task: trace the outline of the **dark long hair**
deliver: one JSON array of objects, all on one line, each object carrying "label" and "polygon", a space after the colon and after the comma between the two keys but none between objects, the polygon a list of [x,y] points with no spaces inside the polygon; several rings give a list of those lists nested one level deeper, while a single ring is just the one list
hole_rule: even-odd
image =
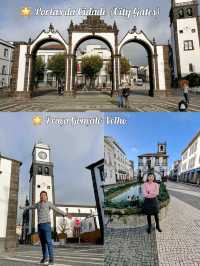
[{"label": "dark long hair", "polygon": [[147,178],[147,182],[149,182],[148,178],[149,176],[153,176],[154,178],[153,182],[157,182],[156,179],[156,177],[154,173],[148,173]]}]

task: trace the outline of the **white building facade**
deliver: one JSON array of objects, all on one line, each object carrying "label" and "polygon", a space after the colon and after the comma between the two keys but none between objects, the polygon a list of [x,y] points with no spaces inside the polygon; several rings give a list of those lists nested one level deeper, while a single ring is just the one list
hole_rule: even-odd
[{"label": "white building facade", "polygon": [[66,233],[68,238],[70,238],[74,237],[74,229],[76,226],[76,221],[78,220],[80,223],[80,230],[86,219],[87,218],[92,217],[95,219],[96,223],[96,229],[99,228],[99,222],[97,210],[96,206],[92,205],[74,205],[56,204],[56,208],[57,207],[72,217],[70,218],[64,218],[58,215],[56,215],[56,229],[57,233],[61,233],[61,230],[63,223],[66,224]]},{"label": "white building facade", "polygon": [[11,79],[12,57],[14,47],[12,44],[1,39],[0,40],[0,88],[7,87],[9,87]]},{"label": "white building facade", "polygon": [[180,181],[192,183],[200,185],[200,132],[198,132],[198,133],[191,141],[186,147],[183,151],[181,155],[181,170],[179,179]]},{"label": "white building facade", "polygon": [[200,22],[198,14],[198,1],[196,0],[193,1],[189,0],[172,0],[172,7],[170,12],[171,26],[171,43],[173,52],[173,56],[174,72],[175,78],[180,78],[192,73],[196,73],[200,74]]},{"label": "white building facade", "polygon": [[128,160],[127,156],[123,150],[115,140],[111,137],[106,136],[105,138],[104,136],[104,154],[105,162],[104,177],[105,175],[104,185],[110,185],[115,184],[119,182],[123,182],[132,181],[134,178],[134,168],[133,161]]},{"label": "white building facade", "polygon": [[145,182],[147,178],[147,176],[149,173],[153,173],[158,181],[160,181],[165,177],[168,175],[168,161],[167,148],[166,143],[158,143],[158,149],[156,153],[149,153],[143,154],[138,156],[138,177],[142,178]]}]

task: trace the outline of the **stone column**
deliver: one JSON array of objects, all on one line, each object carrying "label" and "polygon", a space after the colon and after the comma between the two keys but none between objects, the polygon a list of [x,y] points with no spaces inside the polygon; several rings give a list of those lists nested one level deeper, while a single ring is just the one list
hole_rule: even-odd
[{"label": "stone column", "polygon": [[16,246],[16,230],[17,214],[18,200],[19,180],[19,176],[20,162],[14,161],[12,161],[11,173],[10,190],[9,194],[8,211],[7,224],[6,235],[5,246],[5,250],[11,252],[9,251],[15,250]]}]

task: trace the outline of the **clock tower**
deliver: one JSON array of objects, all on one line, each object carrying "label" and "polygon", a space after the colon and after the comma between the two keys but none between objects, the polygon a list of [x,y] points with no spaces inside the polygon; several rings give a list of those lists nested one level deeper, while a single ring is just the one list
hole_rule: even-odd
[{"label": "clock tower", "polygon": [[[52,202],[54,205],[55,203],[54,178],[53,173],[53,164],[51,161],[51,151],[49,145],[41,143],[39,143],[34,146],[32,154],[32,164],[30,170],[29,191],[29,195],[30,205],[34,205],[36,203],[40,201],[40,192],[42,191],[46,191],[48,195],[48,201]],[[38,223],[37,210],[30,210],[29,213],[29,233],[32,234],[36,232],[38,227],[37,224]],[[54,229],[55,223],[55,219],[52,210],[50,214],[51,218],[51,225]]]},{"label": "clock tower", "polygon": [[200,21],[198,15],[198,4],[197,0],[171,0],[171,5],[172,5],[170,13],[171,41],[172,48],[173,52],[174,77],[179,79],[184,77],[189,74],[196,73],[200,74]]}]

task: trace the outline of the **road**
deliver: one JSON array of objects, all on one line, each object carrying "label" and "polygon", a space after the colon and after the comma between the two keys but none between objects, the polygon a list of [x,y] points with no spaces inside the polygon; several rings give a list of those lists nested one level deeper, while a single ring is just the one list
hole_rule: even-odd
[{"label": "road", "polygon": [[[104,265],[104,261],[103,246],[96,246],[90,245],[92,246],[77,246],[62,248],[55,248],[54,252],[55,256],[55,266],[97,266]],[[31,266],[40,265],[39,260],[40,262],[41,256],[41,251],[40,247],[26,246],[20,246],[14,255],[0,255],[0,266]]]}]

